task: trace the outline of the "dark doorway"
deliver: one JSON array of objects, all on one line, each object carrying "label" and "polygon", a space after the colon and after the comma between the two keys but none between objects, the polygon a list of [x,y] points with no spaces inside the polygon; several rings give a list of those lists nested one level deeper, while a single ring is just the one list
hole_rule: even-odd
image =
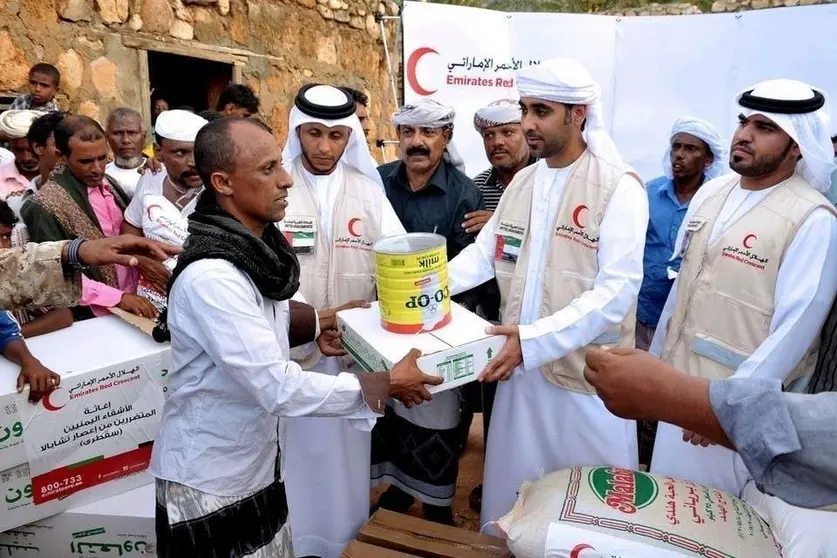
[{"label": "dark doorway", "polygon": [[199,58],[149,51],[148,56],[149,77],[152,101],[162,97],[168,102],[169,108],[173,109],[188,106],[198,112],[209,109],[214,110],[218,98],[225,87],[232,82],[233,68],[231,64],[211,61]]}]

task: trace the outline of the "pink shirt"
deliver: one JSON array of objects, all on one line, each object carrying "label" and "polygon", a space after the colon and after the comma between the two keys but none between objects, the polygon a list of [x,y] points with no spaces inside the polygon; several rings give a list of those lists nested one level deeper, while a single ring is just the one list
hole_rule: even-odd
[{"label": "pink shirt", "polygon": [[[90,307],[96,317],[109,314],[106,308],[114,307],[119,304],[124,293],[135,293],[138,279],[138,273],[136,269],[117,265],[116,270],[119,289],[114,288],[106,284],[95,281],[83,276],[82,281],[82,294],[79,304]],[[123,219],[123,215],[111,192],[105,187],[88,187],[88,200],[98,220],[105,237],[116,236],[120,234]]]},{"label": "pink shirt", "polygon": [[16,166],[14,161],[0,166],[0,200],[5,200],[11,194],[24,191],[30,189],[30,181],[20,174]]}]

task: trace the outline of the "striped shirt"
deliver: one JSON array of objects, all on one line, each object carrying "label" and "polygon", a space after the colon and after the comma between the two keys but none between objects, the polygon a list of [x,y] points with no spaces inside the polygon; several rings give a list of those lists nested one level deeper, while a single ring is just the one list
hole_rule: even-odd
[{"label": "striped shirt", "polygon": [[[485,209],[492,212],[496,211],[497,206],[504,191],[507,186],[500,181],[498,173],[494,167],[490,167],[472,179],[473,183],[480,189],[485,203]],[[527,165],[530,165],[537,161],[537,157],[531,156]]]}]

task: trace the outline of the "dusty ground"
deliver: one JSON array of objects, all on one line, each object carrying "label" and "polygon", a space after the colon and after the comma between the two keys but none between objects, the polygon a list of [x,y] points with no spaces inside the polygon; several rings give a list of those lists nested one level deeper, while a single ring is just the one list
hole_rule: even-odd
[{"label": "dusty ground", "polygon": [[[481,414],[476,414],[474,418],[470,431],[467,450],[460,461],[460,467],[454,504],[453,509],[456,523],[460,527],[472,530],[479,531],[479,514],[470,508],[468,498],[473,488],[482,482],[484,455],[483,424]],[[421,517],[421,505],[417,501],[407,513],[417,517]],[[377,501],[378,495],[384,491],[386,485],[372,491],[373,502]]]}]

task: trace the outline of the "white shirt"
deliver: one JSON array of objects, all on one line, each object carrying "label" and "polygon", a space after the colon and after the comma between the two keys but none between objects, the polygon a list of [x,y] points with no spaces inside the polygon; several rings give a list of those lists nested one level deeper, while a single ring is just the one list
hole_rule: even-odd
[{"label": "white shirt", "polygon": [[[539,306],[542,299],[548,248],[546,244],[553,237],[547,231],[553,226],[564,190],[566,179],[574,165],[560,169],[550,169],[542,159],[537,164],[528,237],[530,243],[530,255],[522,302],[519,328],[524,370],[531,370],[557,360],[574,351],[586,346],[611,327],[622,322],[630,308],[635,304],[643,275],[643,255],[649,214],[647,197],[640,183],[633,176],[623,176],[614,190],[601,224],[598,257],[599,270],[592,288],[550,316],[540,318]],[[464,249],[448,266],[452,294],[457,294],[491,279],[494,275],[495,234],[498,223],[496,213],[480,232],[474,244]]]},{"label": "white shirt", "polygon": [[141,170],[145,164],[146,160],[144,159],[142,164],[134,168],[127,169],[117,166],[113,160],[105,166],[105,174],[115,180],[129,197],[133,197],[139,181],[142,176]]},{"label": "white shirt", "polygon": [[169,377],[168,393],[153,451],[149,473],[158,478],[180,483],[207,493],[222,496],[244,496],[269,485],[274,479],[278,441],[283,442],[278,416],[339,416],[358,419],[374,416],[365,403],[357,376],[345,373],[334,376],[304,371],[289,359],[289,303],[264,299],[250,278],[227,261],[208,258],[188,265],[170,293],[168,323],[172,338],[172,371]]},{"label": "white shirt", "polygon": [[12,152],[4,148],[0,147],[0,166],[14,161],[15,157]]},{"label": "white shirt", "polygon": [[[756,377],[782,379],[798,364],[819,333],[837,291],[837,219],[827,210],[820,208],[813,211],[799,228],[784,257],[779,269],[774,298],[774,310],[768,336],[750,356],[736,370],[734,377]],[[764,198],[773,188],[756,191],[743,190],[739,185],[731,191],[714,226],[709,242],[715,242],[738,218]],[[660,322],[649,351],[659,358],[665,345],[667,324],[675,310],[679,279],[674,282],[662,312]],[[698,190],[690,204],[683,222],[688,223],[703,202],[727,183],[728,176],[707,183]],[[680,254],[685,230],[682,225],[675,244],[674,254]]]},{"label": "white shirt", "polygon": [[[317,204],[321,230],[326,234],[327,242],[331,244],[333,233],[333,215],[338,193],[345,179],[345,175],[343,167],[344,163],[340,161],[329,175],[314,175],[302,166],[302,170],[306,178],[315,190],[315,200]],[[380,222],[381,238],[398,234],[402,234],[406,232],[385,194],[381,198],[381,218]]]},{"label": "white shirt", "polygon": [[[132,226],[142,229],[146,216],[144,206],[144,199],[148,196],[160,196],[164,197],[164,182],[168,174],[163,171],[155,174],[147,172],[143,175],[137,186],[132,199],[124,213],[124,219]],[[181,209],[176,207],[174,203],[170,205],[180,212],[181,216],[186,217],[193,212],[197,201],[197,195],[195,195],[188,204]]]}]

